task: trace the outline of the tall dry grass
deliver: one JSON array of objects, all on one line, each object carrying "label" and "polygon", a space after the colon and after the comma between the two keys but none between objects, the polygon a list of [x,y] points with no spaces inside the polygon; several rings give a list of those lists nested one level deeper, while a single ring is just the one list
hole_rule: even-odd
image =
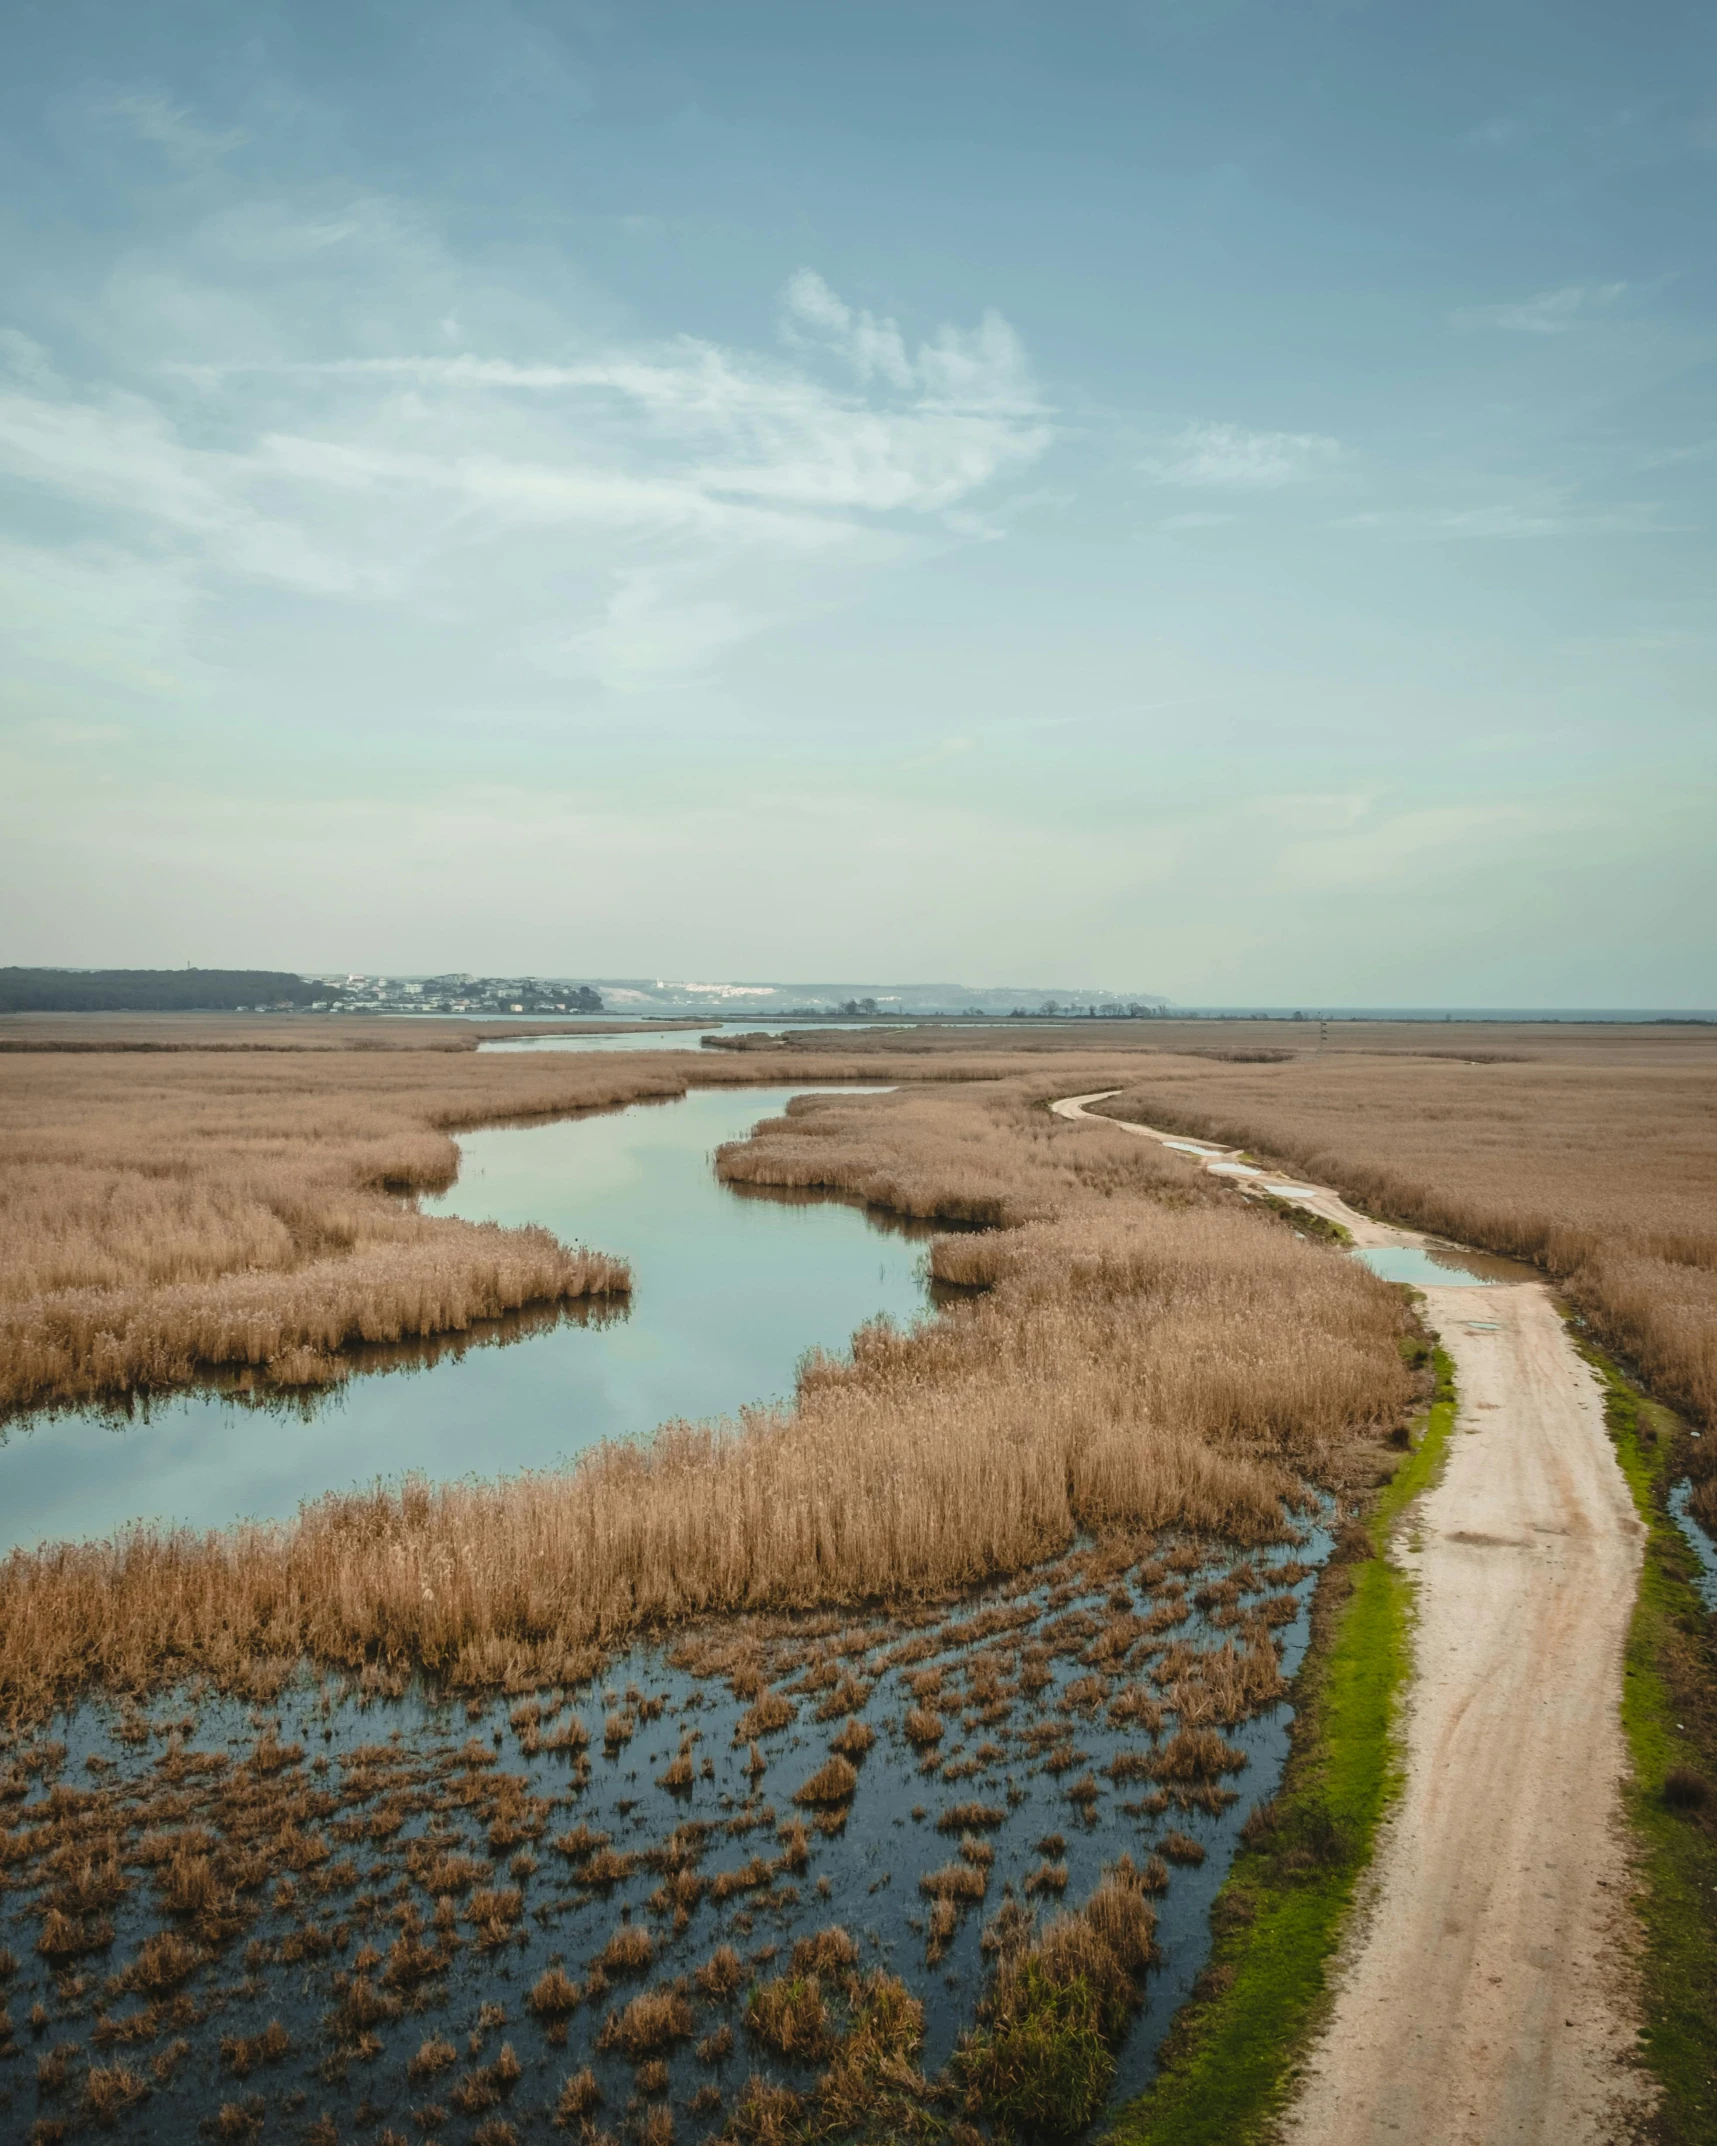
[{"label": "tall dry grass", "polygon": [[489,1485],[421,1483],[311,1504],[292,1525],[199,1536],[138,1530],[112,1543],[15,1554],[0,1570],[0,1710],[33,1714],[91,1681],[137,1690],[195,1669],[237,1686],[301,1655],[345,1667],[422,1665],[458,1685],[533,1684],[589,1673],[591,1648],[702,1613],[944,1594],[1034,1562],[1105,1522],[1207,1529],[1248,1540],[1276,1533],[1306,1473],[1340,1472],[1356,1443],[1396,1420],[1407,1398],[1399,1298],[1354,1264],[1226,1201],[1180,1163],[1124,1135],[1061,1124],[1039,1106],[1063,1082],[1043,1080],[801,1104],[719,1159],[724,1175],[749,1182],[825,1186],[926,1214],[989,1214],[1005,1226],[996,1236],[939,1240],[937,1271],[988,1292],[915,1333],[866,1329],[850,1363],[808,1360],[796,1404],[713,1426],[672,1425],[642,1445],[607,1445],[568,1470]]},{"label": "tall dry grass", "polygon": [[[1248,1066],[1159,1061],[1104,1110],[1269,1154],[1332,1185],[1373,1211],[1540,1265],[1586,1315],[1601,1340],[1637,1369],[1654,1391],[1717,1430],[1717,1039],[1692,1032],[1666,1047],[1658,1037],[1593,1036],[1582,1052],[1560,1037],[1553,1055],[1472,1065],[1355,1058]],[[1717,1522],[1716,1450],[1699,1492],[1701,1508]]]},{"label": "tall dry grass", "polygon": [[353,1341],[392,1341],[456,1330],[527,1304],[625,1289],[624,1262],[560,1245],[543,1230],[511,1230],[420,1216],[407,1194],[450,1182],[458,1163],[451,1128],[503,1115],[545,1115],[679,1091],[684,1083],[636,1062],[612,1071],[601,1061],[494,1058],[410,1051],[218,1057],[209,1054],[22,1056],[0,1059],[0,1412],[169,1387],[217,1365],[278,1365],[310,1376],[315,1362]]},{"label": "tall dry grass", "polygon": [[[703,1086],[755,1082],[756,1064],[725,1056],[482,1056],[463,1048],[459,1024],[382,1023],[285,1023],[303,1047],[221,1043],[247,1027],[195,1017],[82,1022],[59,1017],[46,1042],[70,1027],[78,1047],[0,1054],[0,1414],[168,1389],[214,1369],[252,1366],[279,1380],[320,1381],[349,1344],[427,1339],[532,1305],[625,1289],[624,1262],[561,1246],[541,1231],[499,1229],[417,1214],[409,1195],[447,1185],[457,1169],[454,1130],[684,1094],[692,1067]],[[768,1079],[880,1076],[877,1064],[775,1056]],[[974,1070],[964,1057],[946,1056],[920,1076],[955,1079]]]}]

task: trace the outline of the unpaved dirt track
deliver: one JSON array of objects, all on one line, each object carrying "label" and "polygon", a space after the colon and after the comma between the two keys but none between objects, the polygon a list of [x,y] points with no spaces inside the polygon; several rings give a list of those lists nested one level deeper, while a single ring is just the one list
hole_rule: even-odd
[{"label": "unpaved dirt track", "polygon": [[[1631,1963],[1635,1938],[1621,1800],[1626,1758],[1619,1718],[1625,1636],[1635,1597],[1644,1535],[1605,1434],[1598,1387],[1572,1348],[1542,1283],[1426,1289],[1426,1316],[1454,1361],[1461,1408],[1446,1470],[1407,1521],[1397,1555],[1418,1580],[1415,1668],[1404,1728],[1405,1789],[1381,1835],[1364,1909],[1345,1949],[1332,2008],[1281,2132],[1295,2146],[1525,2146],[1605,2146],[1628,2138],[1651,2104],[1650,2084],[1631,2061],[1639,2022]],[[1324,1188],[1303,1188],[1298,1203],[1343,1223],[1361,1246],[1423,1244],[1423,1236],[1371,1222]],[[1052,1105],[1062,1117],[1085,1118],[1094,1095]]]}]

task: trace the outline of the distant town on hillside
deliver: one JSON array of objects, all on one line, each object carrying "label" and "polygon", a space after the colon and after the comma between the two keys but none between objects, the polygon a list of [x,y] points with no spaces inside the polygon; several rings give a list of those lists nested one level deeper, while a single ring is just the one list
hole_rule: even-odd
[{"label": "distant town on hillside", "polygon": [[0,1012],[193,1011],[438,1014],[460,1016],[608,1016],[624,1020],[730,1019],[757,1016],[782,1019],[919,1019],[929,1016],[1145,1017],[1163,1013],[1167,1002],[1153,995],[1101,992],[1078,986],[976,988],[952,984],[792,983],[474,975],[466,972],[413,975],[335,971],[311,975],[265,970],[93,970],[15,967],[0,969]]}]

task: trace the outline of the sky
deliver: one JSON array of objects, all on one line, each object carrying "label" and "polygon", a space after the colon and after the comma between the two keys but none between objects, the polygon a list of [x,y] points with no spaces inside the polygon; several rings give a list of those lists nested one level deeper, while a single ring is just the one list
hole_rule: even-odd
[{"label": "sky", "polygon": [[0,89],[0,962],[615,975],[1052,981],[1211,1003],[1716,1006],[1717,9],[1608,1],[1139,0],[1135,3],[446,0],[12,0]]}]

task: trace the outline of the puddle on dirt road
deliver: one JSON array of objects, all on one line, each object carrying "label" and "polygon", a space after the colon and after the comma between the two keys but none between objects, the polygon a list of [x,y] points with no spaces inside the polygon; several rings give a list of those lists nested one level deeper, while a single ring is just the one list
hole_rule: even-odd
[{"label": "puddle on dirt road", "polygon": [[1384,1280],[1422,1288],[1457,1286],[1484,1287],[1542,1281],[1544,1276],[1528,1264],[1499,1256],[1465,1249],[1430,1245],[1416,1246],[1355,1248],[1353,1255]]}]

